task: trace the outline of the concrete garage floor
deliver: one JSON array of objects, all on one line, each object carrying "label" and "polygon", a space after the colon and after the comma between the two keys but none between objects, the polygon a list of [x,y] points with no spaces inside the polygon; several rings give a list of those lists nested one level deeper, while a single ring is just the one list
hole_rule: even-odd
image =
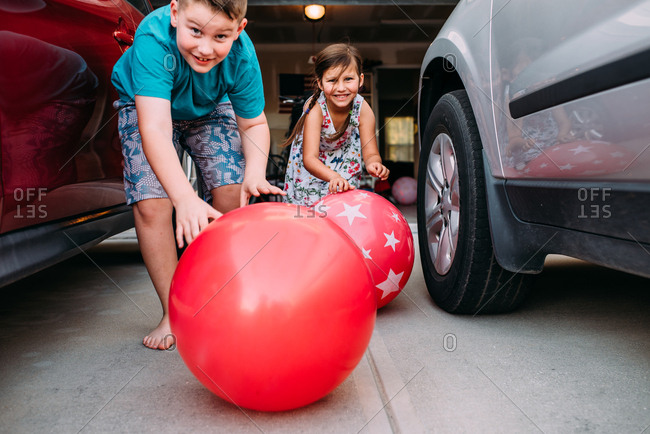
[{"label": "concrete garage floor", "polygon": [[528,302],[518,311],[508,315],[484,316],[451,316],[433,305],[426,291],[418,258],[404,293],[378,313],[374,335],[364,358],[349,378],[331,394],[308,407],[281,413],[264,413],[240,409],[214,396],[191,375],[176,351],[153,351],[140,345],[142,338],[157,322],[161,311],[134,239],[126,235],[106,242],[55,267],[2,289],[3,302],[0,306],[0,331],[3,347],[0,358],[0,431],[9,433],[130,432],[182,433],[199,432],[360,432],[379,433],[402,432],[513,432],[520,433],[613,432],[640,433],[650,427],[650,281],[562,257],[551,257]]}]

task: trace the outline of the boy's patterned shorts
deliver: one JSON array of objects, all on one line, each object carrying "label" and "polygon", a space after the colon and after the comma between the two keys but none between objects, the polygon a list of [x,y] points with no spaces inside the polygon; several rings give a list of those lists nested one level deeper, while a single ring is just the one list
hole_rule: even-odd
[{"label": "boy's patterned shorts", "polygon": [[[187,152],[194,162],[207,200],[210,190],[223,185],[241,184],[243,180],[245,162],[241,147],[241,142],[233,109],[230,101],[218,104],[210,114],[194,120],[173,120],[173,142],[180,159],[183,151]],[[124,182],[127,204],[131,204],[146,199],[168,197],[145,157],[138,127],[137,115],[134,103],[124,104],[117,100],[113,106],[119,110],[118,130],[121,142],[124,159]]]}]

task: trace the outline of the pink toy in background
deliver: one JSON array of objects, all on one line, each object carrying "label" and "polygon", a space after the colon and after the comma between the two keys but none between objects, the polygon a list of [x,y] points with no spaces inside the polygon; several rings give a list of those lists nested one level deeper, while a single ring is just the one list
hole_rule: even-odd
[{"label": "pink toy in background", "polygon": [[405,176],[399,178],[394,182],[392,187],[391,192],[393,196],[398,203],[402,205],[411,205],[415,203],[417,199],[417,182],[414,178]]}]

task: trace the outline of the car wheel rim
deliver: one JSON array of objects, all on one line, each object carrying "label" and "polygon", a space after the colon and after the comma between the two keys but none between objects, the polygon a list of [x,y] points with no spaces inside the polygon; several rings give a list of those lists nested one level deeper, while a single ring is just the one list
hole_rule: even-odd
[{"label": "car wheel rim", "polygon": [[425,206],[426,228],[430,255],[436,272],[441,275],[447,274],[451,268],[457,248],[458,242],[459,216],[459,193],[457,162],[451,138],[446,134],[439,134],[434,141],[428,159],[424,200]]}]

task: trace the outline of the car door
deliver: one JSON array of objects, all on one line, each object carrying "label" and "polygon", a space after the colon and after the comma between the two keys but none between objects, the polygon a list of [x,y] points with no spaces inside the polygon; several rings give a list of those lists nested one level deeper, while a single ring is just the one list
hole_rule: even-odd
[{"label": "car door", "polygon": [[113,65],[132,42],[137,25],[151,8],[148,1],[56,0],[52,1],[28,0],[20,2],[0,0],[0,56],[3,66],[0,70],[0,107],[2,182],[2,193],[0,229],[3,233],[55,220],[67,219],[125,203],[122,182],[122,158],[117,129],[117,117],[111,103],[118,97],[109,80]]},{"label": "car door", "polygon": [[650,98],[650,0],[600,0],[525,2],[495,0],[492,7],[491,34],[491,84],[494,91],[493,110],[498,146],[490,163],[493,175],[507,179],[506,188],[509,204],[517,218],[525,222],[562,228],[640,243],[650,243],[647,215],[650,155]]},{"label": "car door", "polygon": [[650,173],[643,169],[650,160],[650,129],[646,120],[650,112],[650,101],[646,96],[650,91],[647,62],[650,39],[650,2],[635,0],[594,0],[526,2],[503,0],[493,0],[491,34],[492,81],[500,160],[493,163],[492,171],[513,179],[553,179],[631,181],[649,181]]}]

